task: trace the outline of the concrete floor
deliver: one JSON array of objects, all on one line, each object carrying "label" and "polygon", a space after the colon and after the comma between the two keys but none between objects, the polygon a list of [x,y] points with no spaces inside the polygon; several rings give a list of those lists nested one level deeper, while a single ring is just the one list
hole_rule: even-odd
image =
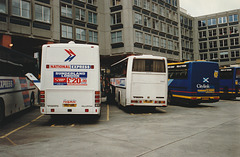
[{"label": "concrete floor", "polygon": [[10,157],[14,156],[19,157],[26,157],[30,156],[43,157],[47,156],[51,157],[60,156],[79,156],[83,157],[87,156],[110,157],[141,157],[157,157],[161,156],[174,157],[240,157],[240,99],[234,101],[222,100],[217,103],[196,105],[194,106],[174,104],[167,107],[155,110],[139,108],[130,110],[120,109],[112,104],[103,104],[101,120],[96,121],[87,117],[74,117],[63,117],[59,119],[53,120],[48,115],[41,116],[38,108],[33,109],[9,118],[5,124],[0,128],[0,157]]}]

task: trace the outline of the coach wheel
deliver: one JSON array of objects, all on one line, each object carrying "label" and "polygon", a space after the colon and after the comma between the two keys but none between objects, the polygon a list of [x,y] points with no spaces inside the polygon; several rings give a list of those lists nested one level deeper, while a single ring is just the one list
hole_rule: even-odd
[{"label": "coach wheel", "polygon": [[122,93],[118,92],[117,104],[118,108],[122,109],[120,108],[122,108],[121,102],[120,104],[121,98],[121,94]]},{"label": "coach wheel", "polygon": [[172,93],[170,92],[168,92],[167,104],[171,104],[172,98]]},{"label": "coach wheel", "polygon": [[5,111],[4,104],[1,100],[0,103],[0,123],[4,120],[5,116]]},{"label": "coach wheel", "polygon": [[33,92],[31,95],[30,104],[31,108],[33,106],[35,102],[35,97]]}]

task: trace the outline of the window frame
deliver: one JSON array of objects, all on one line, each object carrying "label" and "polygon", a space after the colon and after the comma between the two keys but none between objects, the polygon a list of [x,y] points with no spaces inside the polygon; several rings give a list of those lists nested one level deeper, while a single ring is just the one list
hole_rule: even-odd
[{"label": "window frame", "polygon": [[72,18],[73,14],[73,10],[72,6],[69,5],[64,3],[61,3],[61,8],[60,6],[61,12],[61,16],[67,17],[68,18]]},{"label": "window frame", "polygon": [[[68,25],[61,25],[61,37],[64,38],[73,39],[73,27]],[[64,32],[63,28],[66,28],[66,36],[63,36],[63,32]],[[70,30],[71,27],[71,31]],[[71,33],[71,36],[70,34]],[[70,35],[70,36],[69,37],[69,35]]]},{"label": "window frame", "polygon": [[[110,15],[111,16],[111,25],[116,25],[116,24],[120,24],[122,22],[121,12],[117,12]],[[120,17],[120,18],[119,17]],[[120,20],[119,20],[120,19]]]},{"label": "window frame", "polygon": [[[37,21],[48,23],[51,23],[51,8],[40,4],[35,3],[37,4],[34,5],[35,13],[35,18],[33,18]],[[36,13],[37,9],[36,11],[36,6],[40,6],[41,8],[41,13],[40,11],[41,17],[41,19],[37,19],[36,17],[37,11]],[[49,16],[48,20],[44,20],[45,18],[46,13],[45,15],[45,9],[49,9],[49,15],[47,16]]]},{"label": "window frame", "polygon": [[81,8],[76,7],[75,10],[75,19],[78,20],[82,21],[86,21],[86,10]]},{"label": "window frame", "polygon": [[[21,17],[29,19],[31,18],[31,5],[30,7],[31,3],[29,1],[19,0],[12,0],[12,15]],[[25,9],[23,8],[24,4],[22,3],[28,4],[27,9]],[[18,9],[19,12],[17,13],[14,12],[15,9],[14,8]],[[18,4],[18,6],[16,6],[15,7],[14,2],[18,2],[15,4]],[[27,16],[25,16],[23,12],[25,11]]]},{"label": "window frame", "polygon": [[[91,43],[98,43],[98,32],[97,31],[92,31],[92,30],[90,30],[88,31],[88,38],[90,43],[91,42]],[[92,34],[92,35],[91,34]],[[91,35],[91,36],[90,36]]]},{"label": "window frame", "polygon": [[[116,32],[111,32],[111,43],[118,43],[123,42],[123,36],[121,35],[123,35],[122,31],[114,31]],[[116,38],[113,38],[114,37]],[[120,39],[120,40],[119,41],[119,39]]]},{"label": "window frame", "polygon": [[[76,27],[75,31],[76,31],[75,35],[76,33],[76,40],[86,41],[87,38],[86,29]],[[80,33],[78,33],[78,31],[79,29]],[[77,37],[80,36],[80,38]],[[85,33],[82,33],[83,32]]]},{"label": "window frame", "polygon": [[88,23],[94,24],[97,25],[97,13],[89,11],[88,12]]}]

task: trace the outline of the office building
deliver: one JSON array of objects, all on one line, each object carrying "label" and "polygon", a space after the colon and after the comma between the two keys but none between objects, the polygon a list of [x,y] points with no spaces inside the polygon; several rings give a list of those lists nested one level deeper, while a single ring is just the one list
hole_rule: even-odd
[{"label": "office building", "polygon": [[221,65],[226,65],[235,64],[236,60],[240,58],[239,53],[240,48],[239,39],[239,28],[240,10],[235,10],[203,16],[197,17],[193,17],[186,13],[186,11],[180,10],[179,0],[0,0],[0,45],[20,51],[32,56],[36,52],[41,52],[41,45],[48,43],[66,43],[73,40],[78,43],[99,45],[102,63],[108,64],[132,54],[147,54],[167,57],[169,62],[192,60],[200,59],[213,61],[217,62]]}]

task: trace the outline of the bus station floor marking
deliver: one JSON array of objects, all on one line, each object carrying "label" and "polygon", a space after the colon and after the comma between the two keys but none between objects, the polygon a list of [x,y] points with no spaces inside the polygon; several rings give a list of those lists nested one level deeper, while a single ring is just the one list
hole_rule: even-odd
[{"label": "bus station floor marking", "polygon": [[52,124],[51,127],[60,127],[58,128],[62,127],[66,127],[64,125],[60,125]]},{"label": "bus station floor marking", "polygon": [[5,138],[14,133],[21,129],[22,129],[27,126],[34,122],[43,116],[44,115],[40,115],[40,116],[28,123],[22,126],[21,126],[18,128],[0,137],[0,139],[1,139]]},{"label": "bus station floor marking", "polygon": [[12,145],[16,146],[17,144],[14,143],[10,138],[6,137],[6,138]]}]

